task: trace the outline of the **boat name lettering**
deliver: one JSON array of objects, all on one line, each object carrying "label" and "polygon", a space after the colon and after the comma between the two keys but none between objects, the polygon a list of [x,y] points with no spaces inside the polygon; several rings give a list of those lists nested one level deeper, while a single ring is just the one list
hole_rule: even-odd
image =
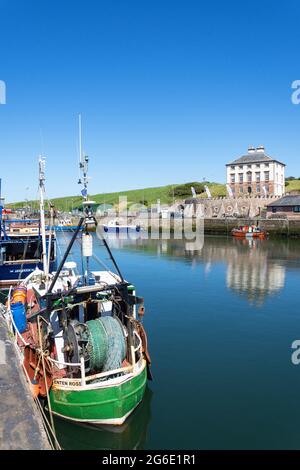
[{"label": "boat name lettering", "polygon": [[28,268],[26,269],[22,269],[10,270],[10,273],[16,273],[25,272],[29,272],[33,271],[32,269]]},{"label": "boat name lettering", "polygon": [[76,387],[80,386],[80,382],[76,381],[70,381],[72,380],[66,381],[60,380],[58,381],[54,380],[53,383],[53,385],[64,386],[78,386]]}]

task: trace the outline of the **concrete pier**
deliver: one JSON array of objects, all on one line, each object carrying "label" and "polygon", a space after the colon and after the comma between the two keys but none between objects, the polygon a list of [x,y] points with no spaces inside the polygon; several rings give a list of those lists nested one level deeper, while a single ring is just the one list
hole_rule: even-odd
[{"label": "concrete pier", "polygon": [[10,338],[4,319],[0,315],[0,450],[49,450],[50,446],[43,426],[41,417],[35,405],[19,363],[15,348]]}]

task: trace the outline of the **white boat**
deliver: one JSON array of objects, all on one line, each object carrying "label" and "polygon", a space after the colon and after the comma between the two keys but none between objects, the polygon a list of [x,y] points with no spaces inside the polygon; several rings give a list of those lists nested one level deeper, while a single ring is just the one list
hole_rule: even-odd
[{"label": "white boat", "polygon": [[106,224],[102,224],[101,226],[106,233],[110,232],[111,233],[124,233],[135,232],[139,233],[142,229],[140,225],[136,224],[123,224],[121,223],[116,219],[110,221]]}]

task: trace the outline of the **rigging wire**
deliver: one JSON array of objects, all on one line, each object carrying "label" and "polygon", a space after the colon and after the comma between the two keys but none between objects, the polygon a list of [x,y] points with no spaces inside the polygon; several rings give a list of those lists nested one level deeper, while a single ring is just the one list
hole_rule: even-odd
[{"label": "rigging wire", "polygon": [[41,355],[42,359],[43,373],[46,391],[47,400],[50,419],[52,430],[56,437],[56,433],[55,428],[53,417],[52,409],[50,400],[49,391],[47,380],[45,364],[45,353],[43,349],[42,339],[41,334],[40,320],[46,321],[43,317],[39,315],[37,318],[38,334]]},{"label": "rigging wire", "polygon": [[[37,407],[38,412],[42,413],[41,414],[43,426],[47,435],[49,443],[53,451],[54,450],[62,450],[62,449],[57,439],[56,435],[51,426],[51,424],[48,419],[43,409],[43,407],[38,397],[33,397],[34,402]],[[23,369],[29,385],[31,384],[31,382],[28,374],[26,369],[23,364]],[[56,446],[55,447],[52,440],[54,440],[56,444]],[[52,439],[50,436],[51,433]]]}]

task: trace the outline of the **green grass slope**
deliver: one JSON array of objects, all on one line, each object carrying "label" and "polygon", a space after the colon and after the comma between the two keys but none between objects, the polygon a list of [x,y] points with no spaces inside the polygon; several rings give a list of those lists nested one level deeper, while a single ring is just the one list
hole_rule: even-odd
[{"label": "green grass slope", "polygon": [[286,188],[286,192],[293,191],[298,190],[296,191],[300,191],[300,180],[290,180],[292,181],[287,181]]},{"label": "green grass slope", "polygon": [[[119,197],[126,196],[129,205],[139,203],[145,202],[145,205],[149,206],[155,203],[160,199],[161,204],[173,204],[173,189],[180,185],[167,185],[165,186],[148,188],[101,194],[90,195],[90,199],[95,201],[97,205],[102,204],[110,204],[114,205],[119,203]],[[72,196],[52,199],[51,201],[58,210],[69,211],[76,208],[80,208],[82,204],[82,198],[79,196]],[[218,183],[207,183],[207,185],[210,189],[213,196],[222,196],[226,195],[226,186]],[[38,203],[37,201],[32,201],[26,202],[23,201],[11,204],[7,204],[7,207],[15,208],[22,207],[29,204],[33,207],[37,207]],[[181,199],[192,197],[191,191]],[[206,197],[205,193],[199,196],[202,197]]]}]

